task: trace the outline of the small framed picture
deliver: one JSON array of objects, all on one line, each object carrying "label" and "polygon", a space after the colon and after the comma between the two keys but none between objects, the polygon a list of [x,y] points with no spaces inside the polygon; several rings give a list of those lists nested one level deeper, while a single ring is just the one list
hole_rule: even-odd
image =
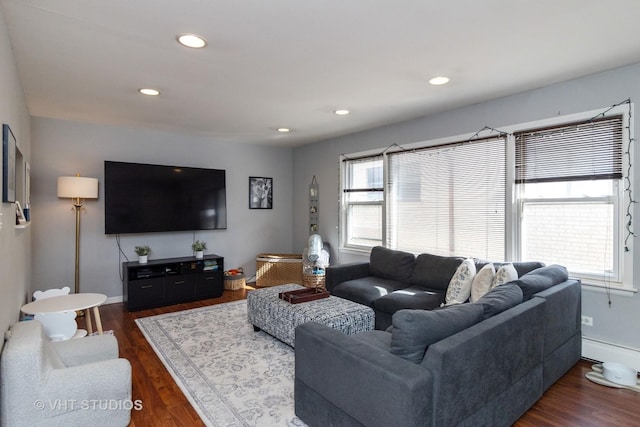
[{"label": "small framed picture", "polygon": [[26,224],[27,222],[23,211],[19,201],[15,201],[16,211],[16,224]]},{"label": "small framed picture", "polygon": [[3,144],[2,151],[2,159],[3,163],[2,168],[3,175],[2,190],[2,201],[11,203],[15,201],[16,195],[16,172],[15,168],[16,156],[16,139],[8,124],[2,124],[2,131]]},{"label": "small framed picture", "polygon": [[273,209],[273,178],[259,177],[249,177],[249,209]]}]

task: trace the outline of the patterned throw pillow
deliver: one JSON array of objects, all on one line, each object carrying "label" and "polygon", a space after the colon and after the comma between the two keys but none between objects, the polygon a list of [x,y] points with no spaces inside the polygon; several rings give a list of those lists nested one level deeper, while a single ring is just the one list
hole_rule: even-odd
[{"label": "patterned throw pillow", "polygon": [[505,264],[497,270],[491,286],[491,289],[514,280],[518,279],[518,274],[513,264]]},{"label": "patterned throw pillow", "polygon": [[450,281],[448,286],[444,305],[463,304],[469,299],[471,292],[471,285],[476,273],[476,269],[474,261],[471,257],[463,261],[458,268]]},{"label": "patterned throw pillow", "polygon": [[491,289],[496,273],[493,263],[489,263],[482,267],[477,273],[473,280],[471,287],[471,291],[470,302],[476,302],[486,294]]}]

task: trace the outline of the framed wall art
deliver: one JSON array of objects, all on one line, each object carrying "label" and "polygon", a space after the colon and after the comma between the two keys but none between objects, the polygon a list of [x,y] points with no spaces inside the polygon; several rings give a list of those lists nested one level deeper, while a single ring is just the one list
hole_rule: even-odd
[{"label": "framed wall art", "polygon": [[273,209],[273,178],[259,177],[249,177],[249,209]]},{"label": "framed wall art", "polygon": [[8,124],[3,124],[2,130],[3,142],[3,166],[2,201],[5,202],[11,203],[15,202],[16,196],[16,139]]}]

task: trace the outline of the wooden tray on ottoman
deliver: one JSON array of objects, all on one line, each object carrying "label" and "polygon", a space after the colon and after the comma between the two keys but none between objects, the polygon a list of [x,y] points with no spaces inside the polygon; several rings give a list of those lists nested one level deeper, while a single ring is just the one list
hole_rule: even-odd
[{"label": "wooden tray on ottoman", "polygon": [[304,289],[282,292],[278,294],[279,298],[292,304],[294,304],[311,301],[317,300],[329,297],[330,293],[325,290],[317,288],[308,288]]}]

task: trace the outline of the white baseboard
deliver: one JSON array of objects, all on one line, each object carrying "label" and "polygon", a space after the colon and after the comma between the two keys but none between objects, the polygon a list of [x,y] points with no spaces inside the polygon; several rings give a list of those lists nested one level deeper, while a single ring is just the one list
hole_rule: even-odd
[{"label": "white baseboard", "polygon": [[104,304],[108,304],[119,303],[123,302],[123,296],[117,296],[115,297],[108,297]]},{"label": "white baseboard", "polygon": [[631,367],[637,371],[640,371],[640,350],[621,346],[614,344],[586,337],[582,337],[582,357],[602,362],[610,361],[611,362],[617,362]]}]

